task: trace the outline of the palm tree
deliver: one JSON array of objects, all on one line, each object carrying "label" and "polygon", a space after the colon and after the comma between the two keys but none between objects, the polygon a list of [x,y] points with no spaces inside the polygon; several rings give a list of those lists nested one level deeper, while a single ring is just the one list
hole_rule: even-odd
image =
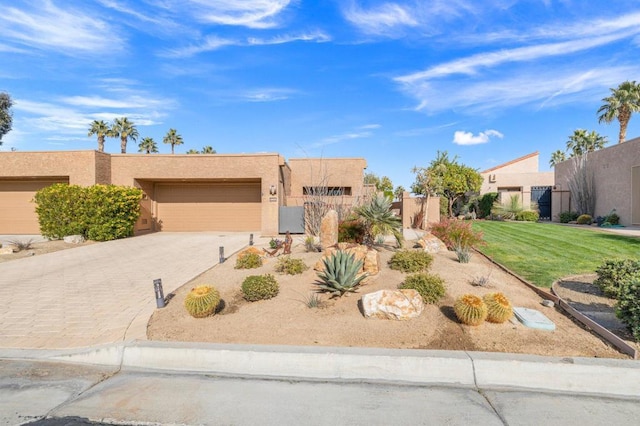
[{"label": "palm tree", "polygon": [[567,149],[572,155],[570,156],[578,156],[590,152],[601,149],[608,143],[607,137],[599,135],[596,131],[587,132],[585,129],[577,129],[569,138],[566,144]]},{"label": "palm tree", "polygon": [[566,160],[566,153],[560,150],[556,150],[556,151],[552,153],[551,158],[549,162],[550,167],[555,167],[555,165]]},{"label": "palm tree", "polygon": [[201,153],[197,150],[193,149],[189,149],[186,153],[187,154],[199,154]]},{"label": "palm tree", "polygon": [[146,137],[141,140],[141,141],[138,146],[139,148],[138,152],[145,152],[146,150],[146,154],[154,153],[158,153],[158,148],[156,142],[150,137]]},{"label": "palm tree", "polygon": [[402,225],[402,220],[391,211],[392,200],[383,194],[379,193],[373,197],[369,203],[353,209],[363,223],[365,228],[365,244],[372,245],[376,236],[392,234],[400,247],[403,240]]},{"label": "palm tree", "polygon": [[97,135],[98,149],[99,152],[104,152],[105,137],[110,135],[111,130],[108,124],[102,120],[94,120],[91,124],[89,130],[88,137],[94,136],[92,135]]},{"label": "palm tree", "polygon": [[123,117],[121,118],[116,118],[111,128],[109,136],[112,137],[120,137],[121,143],[121,153],[126,153],[126,147],[128,139],[135,141],[139,135],[136,127],[133,122],[129,121],[127,117]]},{"label": "palm tree", "polygon": [[203,146],[201,153],[204,154],[216,154],[216,150],[214,149],[210,146],[205,146],[204,148]]},{"label": "palm tree", "polygon": [[183,144],[183,140],[181,136],[179,135],[175,129],[171,128],[163,139],[163,143],[172,145],[171,146],[171,151],[173,155],[174,153],[174,149],[175,145],[181,145]]},{"label": "palm tree", "polygon": [[615,118],[620,122],[619,143],[625,142],[627,127],[631,117],[632,113],[640,111],[640,86],[634,81],[625,81],[619,85],[617,89],[611,88],[611,96],[602,99],[604,103],[598,110],[599,118],[598,116],[599,123],[611,123]]}]

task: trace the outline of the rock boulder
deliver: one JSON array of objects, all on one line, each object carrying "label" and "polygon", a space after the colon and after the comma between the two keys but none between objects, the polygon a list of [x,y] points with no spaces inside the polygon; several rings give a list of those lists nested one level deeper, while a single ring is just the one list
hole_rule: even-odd
[{"label": "rock boulder", "polygon": [[398,320],[406,320],[417,317],[421,314],[424,308],[424,303],[422,298],[416,290],[408,289],[402,289],[400,290],[381,290],[373,293],[365,294],[361,299],[364,314],[366,318],[374,318]]},{"label": "rock boulder", "polygon": [[322,219],[321,223],[320,234],[320,243],[323,250],[338,243],[338,221],[339,223],[338,213],[334,210],[330,210]]}]

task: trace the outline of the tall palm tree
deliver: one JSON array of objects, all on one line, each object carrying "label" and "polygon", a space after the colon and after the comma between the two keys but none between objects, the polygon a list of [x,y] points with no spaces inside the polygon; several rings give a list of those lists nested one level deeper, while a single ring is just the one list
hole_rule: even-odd
[{"label": "tall palm tree", "polygon": [[158,153],[158,148],[156,142],[150,137],[146,137],[141,140],[141,141],[138,146],[139,148],[138,152],[146,152],[146,154],[154,153]]},{"label": "tall palm tree", "polygon": [[392,200],[381,193],[373,197],[369,203],[353,209],[363,223],[365,228],[365,244],[372,245],[376,236],[392,234],[395,238],[398,246],[402,246],[403,237],[402,228],[402,220],[391,211]]},{"label": "tall palm tree", "polygon": [[139,135],[136,127],[134,123],[130,121],[126,116],[121,118],[116,118],[111,128],[109,136],[112,137],[120,137],[121,143],[121,153],[126,153],[126,146],[129,139],[136,141]]},{"label": "tall palm tree", "polygon": [[92,135],[97,135],[98,149],[99,152],[104,152],[105,137],[110,135],[111,130],[109,126],[105,121],[101,120],[94,120],[91,124],[89,130],[88,137],[94,136]]},{"label": "tall palm tree", "polygon": [[201,153],[197,150],[193,149],[189,149],[186,153],[187,154],[199,154]]},{"label": "tall palm tree", "polygon": [[614,119],[618,120],[620,125],[619,138],[619,143],[625,142],[627,127],[631,117],[632,113],[640,111],[640,85],[633,81],[625,81],[619,85],[617,89],[611,88],[611,96],[602,99],[604,103],[598,110],[599,117],[598,118],[599,122],[611,123]]},{"label": "tall palm tree", "polygon": [[216,150],[214,149],[210,146],[205,146],[204,148],[203,146],[201,153],[204,154],[216,154]]},{"label": "tall palm tree", "polygon": [[552,153],[551,158],[549,162],[550,167],[555,167],[555,165],[566,160],[566,153],[560,150],[556,150],[556,151]]},{"label": "tall palm tree", "polygon": [[601,149],[608,143],[607,137],[599,135],[596,131],[587,132],[585,129],[577,129],[569,138],[566,144],[567,149],[572,155],[570,156],[578,156],[590,152]]},{"label": "tall palm tree", "polygon": [[182,145],[183,141],[182,136],[179,135],[175,129],[171,128],[167,133],[163,139],[163,143],[172,145],[171,146],[171,153],[174,154],[174,147],[177,145]]}]

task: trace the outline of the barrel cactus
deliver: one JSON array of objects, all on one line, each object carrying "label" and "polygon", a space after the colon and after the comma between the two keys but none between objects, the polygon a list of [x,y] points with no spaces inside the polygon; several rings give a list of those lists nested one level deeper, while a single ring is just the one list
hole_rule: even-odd
[{"label": "barrel cactus", "polygon": [[203,318],[208,316],[215,312],[216,309],[220,302],[220,296],[218,292],[214,287],[206,285],[202,285],[192,288],[191,290],[187,295],[184,303],[186,308],[190,315],[196,318]]},{"label": "barrel cactus", "polygon": [[483,300],[479,297],[471,294],[465,294],[456,300],[454,307],[454,311],[458,319],[464,324],[474,326],[480,325],[487,317],[487,307]]},{"label": "barrel cactus", "polygon": [[487,321],[495,323],[503,323],[508,320],[513,316],[513,310],[510,302],[504,294],[500,293],[489,293],[483,297],[483,300],[487,306]]},{"label": "barrel cactus", "polygon": [[354,254],[350,254],[345,251],[337,250],[330,257],[323,259],[324,267],[323,271],[316,273],[320,279],[318,283],[321,290],[332,293],[333,296],[341,296],[348,292],[355,292],[357,287],[368,274],[366,273],[359,274],[363,264],[363,260],[356,260]]}]

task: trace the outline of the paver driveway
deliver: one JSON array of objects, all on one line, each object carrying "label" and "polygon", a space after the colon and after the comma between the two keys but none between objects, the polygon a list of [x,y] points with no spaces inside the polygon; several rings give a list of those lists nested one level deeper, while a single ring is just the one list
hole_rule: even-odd
[{"label": "paver driveway", "polygon": [[156,306],[153,282],[157,277],[162,279],[165,295],[217,264],[219,260],[219,247],[224,245],[226,257],[249,244],[249,233],[158,233],[131,238],[95,244],[17,260],[0,264],[0,348],[72,348],[137,339],[146,339],[146,325]]}]

